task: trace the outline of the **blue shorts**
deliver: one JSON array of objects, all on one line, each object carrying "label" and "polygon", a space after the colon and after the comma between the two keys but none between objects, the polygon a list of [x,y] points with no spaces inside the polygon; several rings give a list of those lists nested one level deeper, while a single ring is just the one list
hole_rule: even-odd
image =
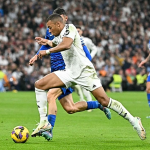
[{"label": "blue shorts", "polygon": [[150,82],[150,73],[149,73],[147,78],[147,82]]},{"label": "blue shorts", "polygon": [[68,95],[72,93],[73,91],[73,90],[70,86],[68,89],[64,88],[61,88],[61,89],[63,93],[58,97],[58,101],[59,100]]}]

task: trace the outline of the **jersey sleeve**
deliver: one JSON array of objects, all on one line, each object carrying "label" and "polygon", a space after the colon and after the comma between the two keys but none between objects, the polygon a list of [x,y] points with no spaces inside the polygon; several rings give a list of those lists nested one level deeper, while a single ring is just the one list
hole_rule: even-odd
[{"label": "jersey sleeve", "polygon": [[87,58],[91,61],[92,59],[91,55],[87,47],[84,42],[83,38],[81,36],[80,39],[82,46]]},{"label": "jersey sleeve", "polygon": [[88,58],[91,62],[92,58],[88,49],[86,46],[87,45],[83,45],[83,49],[85,53],[87,58]]},{"label": "jersey sleeve", "polygon": [[76,27],[72,24],[67,24],[65,28],[67,29],[65,31],[63,37],[68,37],[73,39],[74,41],[76,33],[77,32]]},{"label": "jersey sleeve", "polygon": [[91,57],[94,58],[94,56],[95,56],[97,52],[97,48],[94,43],[93,43],[91,39],[89,41],[89,45],[91,52]]}]

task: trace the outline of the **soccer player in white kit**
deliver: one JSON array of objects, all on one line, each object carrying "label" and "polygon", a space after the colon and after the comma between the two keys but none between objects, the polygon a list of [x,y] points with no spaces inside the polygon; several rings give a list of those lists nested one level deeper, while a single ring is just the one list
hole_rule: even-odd
[{"label": "soccer player in white kit", "polygon": [[[140,138],[142,140],[146,139],[146,134],[145,130],[142,125],[141,120],[139,117],[133,117],[119,101],[113,99],[108,97],[105,92],[101,84],[100,80],[97,76],[96,72],[93,65],[88,59],[85,55],[84,51],[83,51],[81,43],[79,34],[76,28],[73,24],[64,24],[64,23],[60,15],[56,14],[52,14],[48,19],[47,24],[49,31],[56,37],[51,41],[46,41],[42,38],[38,37],[35,39],[39,42],[38,43],[43,45],[47,44],[51,46],[52,48],[44,51],[40,51],[39,55],[38,53],[38,58],[42,58],[43,56],[48,54],[57,52],[61,52],[62,55],[66,65],[66,69],[61,71],[57,71],[49,74],[45,76],[41,79],[37,81],[36,80],[35,86],[36,96],[36,100],[39,101],[45,98],[47,98],[46,95],[46,90],[53,88],[62,87],[69,87],[75,84],[78,84],[91,92],[96,99],[105,107],[107,107],[113,110],[117,113],[124,118],[129,121],[136,131]],[[40,131],[38,132],[47,130],[46,126],[48,125],[46,124],[38,130]]]}]

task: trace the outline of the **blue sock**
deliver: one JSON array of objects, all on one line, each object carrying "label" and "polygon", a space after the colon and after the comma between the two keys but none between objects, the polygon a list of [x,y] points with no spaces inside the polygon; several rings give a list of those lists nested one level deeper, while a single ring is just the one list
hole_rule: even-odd
[{"label": "blue sock", "polygon": [[150,93],[147,93],[148,104],[150,108]]},{"label": "blue sock", "polygon": [[92,109],[100,108],[101,110],[101,106],[104,107],[97,101],[88,101],[87,104],[87,110]]},{"label": "blue sock", "polygon": [[56,115],[50,114],[48,116],[48,120],[49,122],[52,126],[53,128],[56,120]]}]

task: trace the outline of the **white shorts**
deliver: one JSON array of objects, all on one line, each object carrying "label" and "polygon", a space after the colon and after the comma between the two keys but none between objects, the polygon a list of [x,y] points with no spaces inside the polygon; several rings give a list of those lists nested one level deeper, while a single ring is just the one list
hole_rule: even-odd
[{"label": "white shorts", "polygon": [[94,68],[90,68],[86,67],[87,68],[84,68],[81,74],[78,78],[75,78],[75,79],[71,77],[67,70],[56,71],[52,73],[55,73],[66,86],[67,88],[77,84],[84,88],[85,89],[89,90],[87,91],[92,91],[102,86],[101,83],[100,79],[97,76],[96,72]]}]

